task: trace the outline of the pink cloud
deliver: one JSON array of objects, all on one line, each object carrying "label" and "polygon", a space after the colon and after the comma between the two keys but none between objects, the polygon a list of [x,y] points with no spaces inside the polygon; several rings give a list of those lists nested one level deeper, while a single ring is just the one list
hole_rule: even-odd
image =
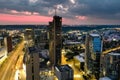
[{"label": "pink cloud", "polygon": [[[28,15],[29,16],[23,15],[16,15],[4,14],[0,14],[0,24],[5,23],[9,23],[14,24],[12,23],[16,23],[20,24],[18,23],[27,24],[48,24],[48,22],[52,20],[52,17],[42,16],[43,15],[38,15],[38,13],[33,13],[33,16],[32,13],[30,16],[29,14],[31,13],[25,12],[23,13],[28,14]],[[17,13],[19,12],[13,11],[11,12],[16,13]]]},{"label": "pink cloud", "polygon": [[19,12],[15,10],[11,10],[10,13],[16,14],[20,13]]},{"label": "pink cloud", "polygon": [[85,16],[74,16],[78,19],[83,20],[87,20],[87,17]]},{"label": "pink cloud", "polygon": [[9,11],[8,9],[8,12],[12,14],[25,15],[39,15],[39,13],[37,12],[33,12],[25,11],[21,11],[11,10]]}]

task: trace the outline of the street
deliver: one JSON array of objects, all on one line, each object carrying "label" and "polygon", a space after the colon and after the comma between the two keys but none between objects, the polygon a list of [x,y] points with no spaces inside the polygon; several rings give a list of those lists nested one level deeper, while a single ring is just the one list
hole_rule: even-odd
[{"label": "street", "polygon": [[14,78],[15,73],[16,69],[15,67],[17,63],[17,59],[18,61],[19,56],[21,53],[24,47],[24,42],[23,41],[19,44],[18,44],[17,48],[11,52],[7,59],[2,65],[0,68],[0,80],[13,80]]},{"label": "street", "polygon": [[83,74],[83,72],[78,70],[74,65],[73,62],[74,64],[73,60],[67,61],[66,62],[66,57],[65,59],[64,55],[63,53],[61,59],[62,57],[62,65],[67,64],[72,67],[72,68],[74,71],[74,80],[84,80],[82,76]]},{"label": "street", "polygon": [[107,50],[103,52],[104,55],[110,52],[120,49],[120,46],[118,46],[118,47],[110,49]]}]

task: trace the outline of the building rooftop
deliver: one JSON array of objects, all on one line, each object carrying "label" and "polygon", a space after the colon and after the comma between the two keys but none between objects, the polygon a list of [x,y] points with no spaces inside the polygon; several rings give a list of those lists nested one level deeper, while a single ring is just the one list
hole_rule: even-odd
[{"label": "building rooftop", "polygon": [[83,56],[79,55],[77,56],[74,57],[74,58],[81,62],[85,62],[85,59],[84,61]]},{"label": "building rooftop", "polygon": [[99,34],[91,33],[90,36],[97,37],[101,36]]},{"label": "building rooftop", "polygon": [[109,53],[109,55],[116,56],[118,56],[119,55],[120,57],[120,53],[116,53],[112,52],[113,53]]},{"label": "building rooftop", "polygon": [[34,47],[28,47],[29,53],[32,53],[37,51],[38,50]]},{"label": "building rooftop", "polygon": [[70,66],[66,65],[62,65],[60,66],[56,66],[57,70],[59,70],[61,72],[73,70],[72,69]]},{"label": "building rooftop", "polygon": [[74,41],[68,40],[67,40],[63,43],[70,45],[75,44],[81,44],[81,42]]},{"label": "building rooftop", "polygon": [[108,77],[103,77],[98,80],[112,80]]}]

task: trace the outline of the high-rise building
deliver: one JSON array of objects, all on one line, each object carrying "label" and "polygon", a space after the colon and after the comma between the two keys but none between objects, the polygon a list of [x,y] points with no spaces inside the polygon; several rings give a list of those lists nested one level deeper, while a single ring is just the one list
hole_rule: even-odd
[{"label": "high-rise building", "polygon": [[7,36],[5,39],[5,44],[7,51],[7,53],[11,52],[13,50],[12,45],[12,37],[11,36]]},{"label": "high-rise building", "polygon": [[85,69],[88,74],[91,74],[95,76],[97,80],[98,78],[99,80],[100,70],[100,58],[102,51],[102,39],[100,35],[98,34],[87,34],[86,39],[86,45],[85,60]]},{"label": "high-rise building", "polygon": [[55,59],[54,56],[55,58],[55,54],[54,50],[55,52],[54,45],[54,29],[53,22],[49,22],[48,31],[49,29],[49,49],[50,59],[51,65],[54,65],[55,61],[54,63]]},{"label": "high-rise building", "polygon": [[34,47],[29,47],[28,50],[25,55],[24,61],[26,65],[26,80],[40,80],[39,71],[40,71],[39,68],[39,54],[36,48]]},{"label": "high-rise building", "polygon": [[55,75],[57,76],[58,80],[73,80],[73,76],[74,72],[72,68],[70,66],[66,65],[58,65],[56,66],[55,67]]},{"label": "high-rise building", "polygon": [[34,29],[26,29],[24,33],[25,39],[26,42],[28,46],[30,46],[34,45]]},{"label": "high-rise building", "polygon": [[35,42],[34,42],[36,46],[40,49],[44,49],[47,44],[48,44],[47,31],[48,30],[42,29],[34,29],[34,37],[35,41],[34,39]]},{"label": "high-rise building", "polygon": [[120,80],[120,53],[109,53],[105,55],[104,58],[103,68],[103,72],[104,76],[106,76],[110,78],[112,80]]},{"label": "high-rise building", "polygon": [[[46,30],[42,29],[34,29],[34,34],[32,30],[31,32],[31,28],[29,31],[29,29],[24,33],[28,33],[26,34],[25,35],[26,40],[27,44],[26,46],[25,44],[25,50],[24,61],[23,59],[24,63],[24,64],[26,67],[25,72],[26,70],[26,80],[40,80],[40,74],[39,76],[41,65],[43,69],[43,65],[46,65],[46,63],[42,64],[42,61],[43,63],[45,59],[46,60],[48,61],[49,59],[46,49],[43,53],[42,51],[46,48],[44,48],[47,42],[47,34]],[[46,50],[46,54],[45,52]]]},{"label": "high-rise building", "polygon": [[57,65],[61,64],[61,55],[62,41],[61,33],[62,31],[62,17],[56,16],[55,17],[54,15],[53,20],[52,22],[49,22],[49,45],[50,59],[52,65]]}]

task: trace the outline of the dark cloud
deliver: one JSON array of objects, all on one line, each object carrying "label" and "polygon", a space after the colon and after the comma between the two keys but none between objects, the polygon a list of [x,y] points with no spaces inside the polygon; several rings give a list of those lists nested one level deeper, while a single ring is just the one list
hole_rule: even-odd
[{"label": "dark cloud", "polygon": [[120,5],[120,0],[79,0],[77,4],[77,7],[71,9],[70,12],[72,12],[77,15],[81,15],[93,17],[100,18],[116,19],[120,19],[120,16],[115,14],[119,14],[120,12],[120,8],[119,3]]},{"label": "dark cloud", "polygon": [[106,19],[113,19],[120,20],[120,8],[119,3],[120,5],[120,0],[0,0],[0,11],[2,14],[2,10],[4,13],[8,13],[8,12],[4,11],[5,9],[12,10],[21,11],[38,12],[42,15],[48,15],[46,16],[53,15],[54,11],[54,5],[58,5],[56,6],[60,9],[58,9],[58,14],[64,17],[70,18],[74,18],[74,17],[79,15],[82,16],[86,16],[95,18]]}]

